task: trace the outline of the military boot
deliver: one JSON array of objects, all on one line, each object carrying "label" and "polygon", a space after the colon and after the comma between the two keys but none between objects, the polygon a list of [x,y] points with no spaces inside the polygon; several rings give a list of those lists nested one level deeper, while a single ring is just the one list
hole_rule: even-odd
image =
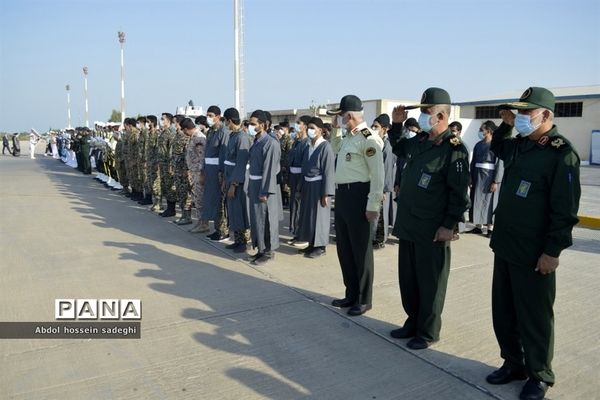
[{"label": "military boot", "polygon": [[194,233],[204,233],[209,231],[210,230],[209,226],[208,221],[203,220],[199,220],[195,226],[191,229],[190,228],[189,232]]},{"label": "military boot", "polygon": [[191,210],[183,210],[182,213],[181,217],[179,220],[175,221],[175,224],[180,225],[187,225],[192,223],[191,212]]},{"label": "military boot", "polygon": [[175,204],[175,202],[173,202],[167,201],[167,209],[160,214],[161,217],[171,217],[176,215]]},{"label": "military boot", "polygon": [[152,199],[152,198],[151,194],[147,194],[143,199],[138,202],[138,204],[143,205],[148,205],[153,204]]}]

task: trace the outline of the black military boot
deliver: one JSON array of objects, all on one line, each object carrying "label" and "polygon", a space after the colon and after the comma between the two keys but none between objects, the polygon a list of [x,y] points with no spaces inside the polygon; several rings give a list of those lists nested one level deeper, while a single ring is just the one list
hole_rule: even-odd
[{"label": "black military boot", "polygon": [[142,200],[138,202],[138,204],[143,205],[148,205],[153,204],[152,198],[151,194],[147,195],[146,195]]},{"label": "black military boot", "polygon": [[162,217],[171,217],[176,215],[175,204],[175,202],[171,202],[167,201],[167,208],[159,215]]}]

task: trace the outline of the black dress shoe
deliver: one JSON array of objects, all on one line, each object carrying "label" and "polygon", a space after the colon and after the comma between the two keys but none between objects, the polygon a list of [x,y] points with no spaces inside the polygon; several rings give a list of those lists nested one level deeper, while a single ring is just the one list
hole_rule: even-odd
[{"label": "black dress shoe", "polygon": [[340,308],[344,308],[353,306],[356,302],[356,301],[350,299],[344,298],[342,299],[334,299],[331,304],[332,304],[332,306]]},{"label": "black dress shoe", "polygon": [[261,255],[263,256],[257,258],[252,261],[252,264],[257,265],[263,265],[272,260],[272,257],[270,257],[265,254]]},{"label": "black dress shoe", "polygon": [[481,228],[477,227],[476,227],[471,230],[463,233],[476,234],[482,234],[483,232]]},{"label": "black dress shoe", "polygon": [[313,251],[314,251],[315,247],[309,245],[308,247],[301,249],[298,250],[298,252],[302,254],[302,253],[307,254]]},{"label": "black dress shoe", "polygon": [[491,384],[497,385],[501,385],[506,384],[514,380],[523,380],[527,378],[525,372],[521,369],[512,368],[505,365],[490,374],[486,377],[486,381]]},{"label": "black dress shoe", "polygon": [[258,258],[262,257],[265,254],[261,252],[257,252],[257,253],[246,258],[246,261],[251,261],[251,262]]},{"label": "black dress shoe", "polygon": [[414,338],[408,341],[407,343],[407,347],[413,350],[420,350],[425,349],[431,346],[436,341],[430,341],[423,339],[425,338],[418,337],[414,337]]},{"label": "black dress shoe", "polygon": [[547,391],[549,386],[546,382],[529,379],[525,384],[519,396],[520,400],[543,400]]},{"label": "black dress shoe", "polygon": [[312,252],[307,253],[306,252],[304,256],[308,258],[312,258],[312,259],[320,257],[326,254],[326,250],[323,248],[319,248],[314,248]]},{"label": "black dress shoe", "polygon": [[397,339],[402,339],[411,338],[415,336],[415,331],[412,329],[407,328],[409,327],[404,326],[404,327],[393,330],[390,332],[390,336]]},{"label": "black dress shoe", "polygon": [[247,249],[247,244],[245,243],[238,243],[233,249],[234,253],[245,253]]},{"label": "black dress shoe", "polygon": [[360,304],[352,307],[348,310],[347,314],[351,316],[358,316],[363,314],[372,308],[372,304]]}]

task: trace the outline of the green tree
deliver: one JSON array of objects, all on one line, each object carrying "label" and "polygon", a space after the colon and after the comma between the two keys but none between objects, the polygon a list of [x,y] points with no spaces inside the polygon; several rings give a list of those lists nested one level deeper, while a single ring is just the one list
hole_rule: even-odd
[{"label": "green tree", "polygon": [[114,109],[113,108],[111,115],[109,119],[109,122],[121,122],[121,112]]}]

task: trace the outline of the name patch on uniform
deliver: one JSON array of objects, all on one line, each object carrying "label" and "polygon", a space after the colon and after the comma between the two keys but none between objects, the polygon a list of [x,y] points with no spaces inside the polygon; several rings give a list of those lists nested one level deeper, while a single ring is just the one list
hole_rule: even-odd
[{"label": "name patch on uniform", "polygon": [[523,198],[527,198],[527,196],[531,186],[531,182],[525,181],[526,180],[521,180],[521,182],[516,193],[516,195]]},{"label": "name patch on uniform", "polygon": [[369,157],[371,157],[375,155],[376,153],[376,149],[373,147],[369,147],[366,151],[365,155],[366,154]]},{"label": "name patch on uniform", "polygon": [[418,186],[422,188],[427,189],[430,183],[431,179],[431,175],[424,173],[423,172],[418,183]]},{"label": "name patch on uniform", "polygon": [[351,154],[349,153],[347,153],[345,157],[345,159],[347,162],[351,161]]}]

